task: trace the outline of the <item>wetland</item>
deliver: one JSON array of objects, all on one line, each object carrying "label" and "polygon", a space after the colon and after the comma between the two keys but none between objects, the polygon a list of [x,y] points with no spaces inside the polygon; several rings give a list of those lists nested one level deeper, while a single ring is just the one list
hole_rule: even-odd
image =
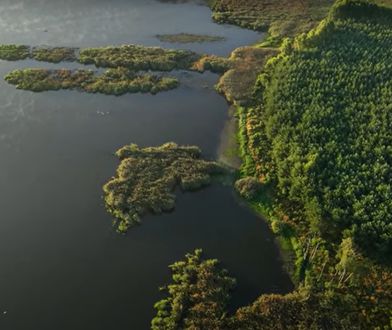
[{"label": "wetland", "polygon": [[[171,275],[168,266],[189,252],[201,247],[207,257],[218,258],[237,280],[229,308],[233,309],[251,302],[262,293],[284,293],[292,290],[292,283],[283,268],[278,248],[268,227],[259,216],[238,202],[237,194],[228,186],[213,184],[209,188],[191,192],[169,191],[176,195],[175,210],[158,216],[145,212],[142,224],[121,236],[111,224],[113,217],[106,210],[102,186],[112,179],[120,163],[114,152],[135,142],[142,151],[149,147],[156,148],[172,140],[180,146],[196,146],[202,150],[203,159],[217,160],[222,131],[229,117],[227,101],[213,89],[220,77],[210,72],[201,73],[185,71],[198,54],[210,54],[225,72],[228,68],[217,60],[220,56],[228,56],[235,48],[254,43],[262,38],[262,34],[228,25],[213,23],[210,8],[196,3],[163,3],[151,0],[116,0],[109,3],[99,0],[55,2],[47,0],[14,2],[7,0],[0,4],[1,44],[31,46],[0,48],[0,73],[2,77],[10,73],[39,72],[56,85],[39,93],[18,89],[4,81],[0,81],[1,106],[0,111],[0,151],[2,155],[0,166],[0,254],[2,265],[0,280],[0,329],[13,330],[30,328],[49,329],[148,329],[154,314],[153,304],[161,298],[158,288],[169,281]],[[80,85],[74,85],[73,75],[83,68],[83,75],[96,80],[92,69],[105,76],[96,66],[115,71],[112,56],[123,44],[170,48],[178,51],[160,52],[167,60],[162,67],[152,59],[147,67],[140,67],[137,61],[120,63],[129,69],[166,71],[176,69],[169,74],[181,83],[178,88],[155,95],[128,93],[127,88],[113,92],[79,93]],[[157,33],[171,35],[183,33],[224,37],[220,41],[182,44],[156,39]],[[197,180],[183,180],[182,187],[197,188],[210,182],[203,172],[210,169],[211,163],[196,159],[204,171],[196,172]],[[63,81],[50,80],[61,72],[71,80],[64,91]],[[85,65],[76,62],[74,48],[87,50],[79,55]],[[142,58],[155,53],[157,48],[142,54]]]}]

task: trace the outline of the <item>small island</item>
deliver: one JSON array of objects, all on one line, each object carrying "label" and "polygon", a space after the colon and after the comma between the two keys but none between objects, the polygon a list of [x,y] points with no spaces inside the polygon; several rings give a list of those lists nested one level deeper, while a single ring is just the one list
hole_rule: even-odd
[{"label": "small island", "polygon": [[116,155],[121,161],[116,174],[103,188],[106,208],[116,219],[115,223],[119,232],[126,232],[128,228],[140,222],[140,218],[147,213],[159,214],[173,210],[175,205],[175,196],[174,191],[177,187],[184,191],[194,191],[210,184],[213,177],[224,173],[224,169],[218,163],[201,159],[201,150],[195,146],[179,146],[174,143],[167,143],[158,147],[141,148],[134,144],[128,145],[117,151]]},{"label": "small island", "polygon": [[133,70],[138,70],[165,71],[169,71],[182,69],[186,70],[192,68],[194,62],[200,58],[200,55],[188,50],[178,50],[166,49],[158,47],[148,47],[136,45],[125,45],[121,46],[112,46],[100,48],[88,48],[80,50],[79,62],[83,64],[93,64],[98,67],[126,67]]},{"label": "small island", "polygon": [[110,95],[122,95],[126,93],[148,93],[155,94],[159,92],[169,90],[178,87],[179,83],[176,78],[168,77],[164,77],[148,74],[138,74],[125,68],[118,68],[114,69],[109,69],[99,76],[93,70],[74,70],[62,69],[58,70],[40,69],[32,69],[14,70],[5,76],[5,80],[9,83],[16,86],[16,88],[36,92],[65,89],[72,90],[77,90],[89,93],[100,93]]}]

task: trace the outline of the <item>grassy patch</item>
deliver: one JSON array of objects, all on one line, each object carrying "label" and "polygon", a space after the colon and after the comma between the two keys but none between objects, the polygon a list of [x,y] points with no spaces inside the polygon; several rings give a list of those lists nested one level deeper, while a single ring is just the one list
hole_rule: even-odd
[{"label": "grassy patch", "polygon": [[213,42],[224,41],[225,39],[226,38],[220,36],[204,35],[185,33],[180,33],[178,34],[160,34],[156,36],[161,42],[176,43],[196,43]]},{"label": "grassy patch", "polygon": [[121,162],[117,170],[117,174],[104,187],[106,208],[117,220],[117,227],[120,232],[125,232],[131,226],[138,223],[140,217],[149,212],[157,214],[174,209],[175,203],[174,190],[178,187],[185,191],[196,190],[210,184],[213,175],[222,174],[224,170],[221,166],[214,162],[201,159],[201,152],[199,148],[191,146],[179,146],[173,143],[168,143],[158,147],[140,148],[134,144],[123,147],[116,154]]},{"label": "grassy patch", "polygon": [[65,89],[74,89],[91,93],[99,93],[111,95],[121,95],[127,93],[135,93],[140,92],[145,93],[149,92],[153,94],[163,91],[172,89],[177,87],[179,83],[176,78],[162,77],[147,74],[143,75],[137,74],[125,68],[119,68],[115,69],[110,69],[100,75],[96,75],[92,70],[69,70],[65,69],[59,70],[37,69],[32,69],[14,70],[5,76],[5,80],[19,89],[28,90],[36,92]]},{"label": "grassy patch", "polygon": [[30,48],[29,46],[21,45],[16,45],[10,44],[12,45],[0,45],[0,59],[3,60],[13,61],[27,59],[30,55]]}]

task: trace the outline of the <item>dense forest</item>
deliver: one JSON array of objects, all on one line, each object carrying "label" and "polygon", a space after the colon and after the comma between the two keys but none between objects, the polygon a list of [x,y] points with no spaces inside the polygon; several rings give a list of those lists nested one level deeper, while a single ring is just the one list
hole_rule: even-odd
[{"label": "dense forest", "polygon": [[[392,172],[391,100],[392,94],[392,10],[365,0],[338,0],[323,21],[311,31],[283,41],[279,54],[268,61],[258,78],[250,105],[238,109],[239,125],[239,140],[243,162],[237,187],[242,196],[266,217],[282,245],[294,253],[293,279],[297,284],[297,289],[288,295],[263,295],[251,305],[240,309],[233,315],[221,314],[198,314],[199,318],[219,318],[210,329],[387,329],[391,328],[392,284],[391,262],[392,244]],[[173,277],[176,284],[181,277],[190,281],[184,288],[198,284],[198,276],[188,277],[189,272],[176,268]],[[178,292],[171,290],[164,306],[168,318],[176,308]],[[158,329],[177,329],[160,323],[153,323]],[[188,299],[184,309],[197,308]],[[202,304],[214,303],[207,294]],[[181,315],[191,315],[184,310],[177,321],[183,320]]]},{"label": "dense forest", "polygon": [[260,77],[257,94],[263,98],[263,111],[264,141],[260,148],[270,164],[263,167],[265,176],[276,183],[279,193],[303,208],[306,217],[312,225],[326,234],[334,235],[347,228],[345,235],[353,236],[362,251],[387,258],[392,253],[392,192],[391,187],[392,135],[391,107],[392,85],[392,10],[385,9],[363,2],[350,2],[336,6],[327,19],[318,28],[307,35],[297,38],[294,43],[284,42],[282,54],[268,63],[265,74]]}]

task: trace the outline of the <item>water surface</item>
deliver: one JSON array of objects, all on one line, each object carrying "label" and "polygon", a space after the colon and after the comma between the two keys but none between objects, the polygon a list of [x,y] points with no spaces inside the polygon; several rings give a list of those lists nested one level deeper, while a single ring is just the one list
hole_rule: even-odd
[{"label": "water surface", "polygon": [[[220,135],[227,117],[227,103],[212,89],[218,77],[212,74],[177,72],[182,84],[179,89],[156,95],[125,95],[120,97],[85,94],[74,91],[35,93],[20,91],[0,79],[0,330],[34,329],[49,330],[147,329],[154,314],[152,304],[160,298],[159,287],[169,280],[170,276],[167,266],[195,248],[203,248],[209,257],[219,258],[238,280],[238,287],[233,296],[233,307],[248,303],[264,292],[285,292],[291,288],[290,280],[282,270],[278,250],[268,229],[261,219],[237,203],[231,188],[215,186],[199,192],[180,195],[175,212],[161,216],[149,216],[143,219],[143,224],[122,237],[111,228],[111,218],[104,209],[102,198],[102,186],[114,173],[118,163],[113,154],[115,150],[131,142],[146,146],[172,141],[200,146],[207,157],[216,158]],[[256,41],[261,35],[234,27],[211,23],[209,8],[193,4],[164,4],[152,1],[99,0],[79,1],[3,1],[0,5],[0,43],[18,43],[81,46],[102,46],[110,44],[133,43],[160,45],[154,36],[158,33],[208,33],[228,37],[224,42],[190,45],[193,50],[227,55],[233,48]],[[0,76],[18,67],[37,66],[60,67],[66,64],[49,65],[32,61],[14,62],[0,61]]]}]

